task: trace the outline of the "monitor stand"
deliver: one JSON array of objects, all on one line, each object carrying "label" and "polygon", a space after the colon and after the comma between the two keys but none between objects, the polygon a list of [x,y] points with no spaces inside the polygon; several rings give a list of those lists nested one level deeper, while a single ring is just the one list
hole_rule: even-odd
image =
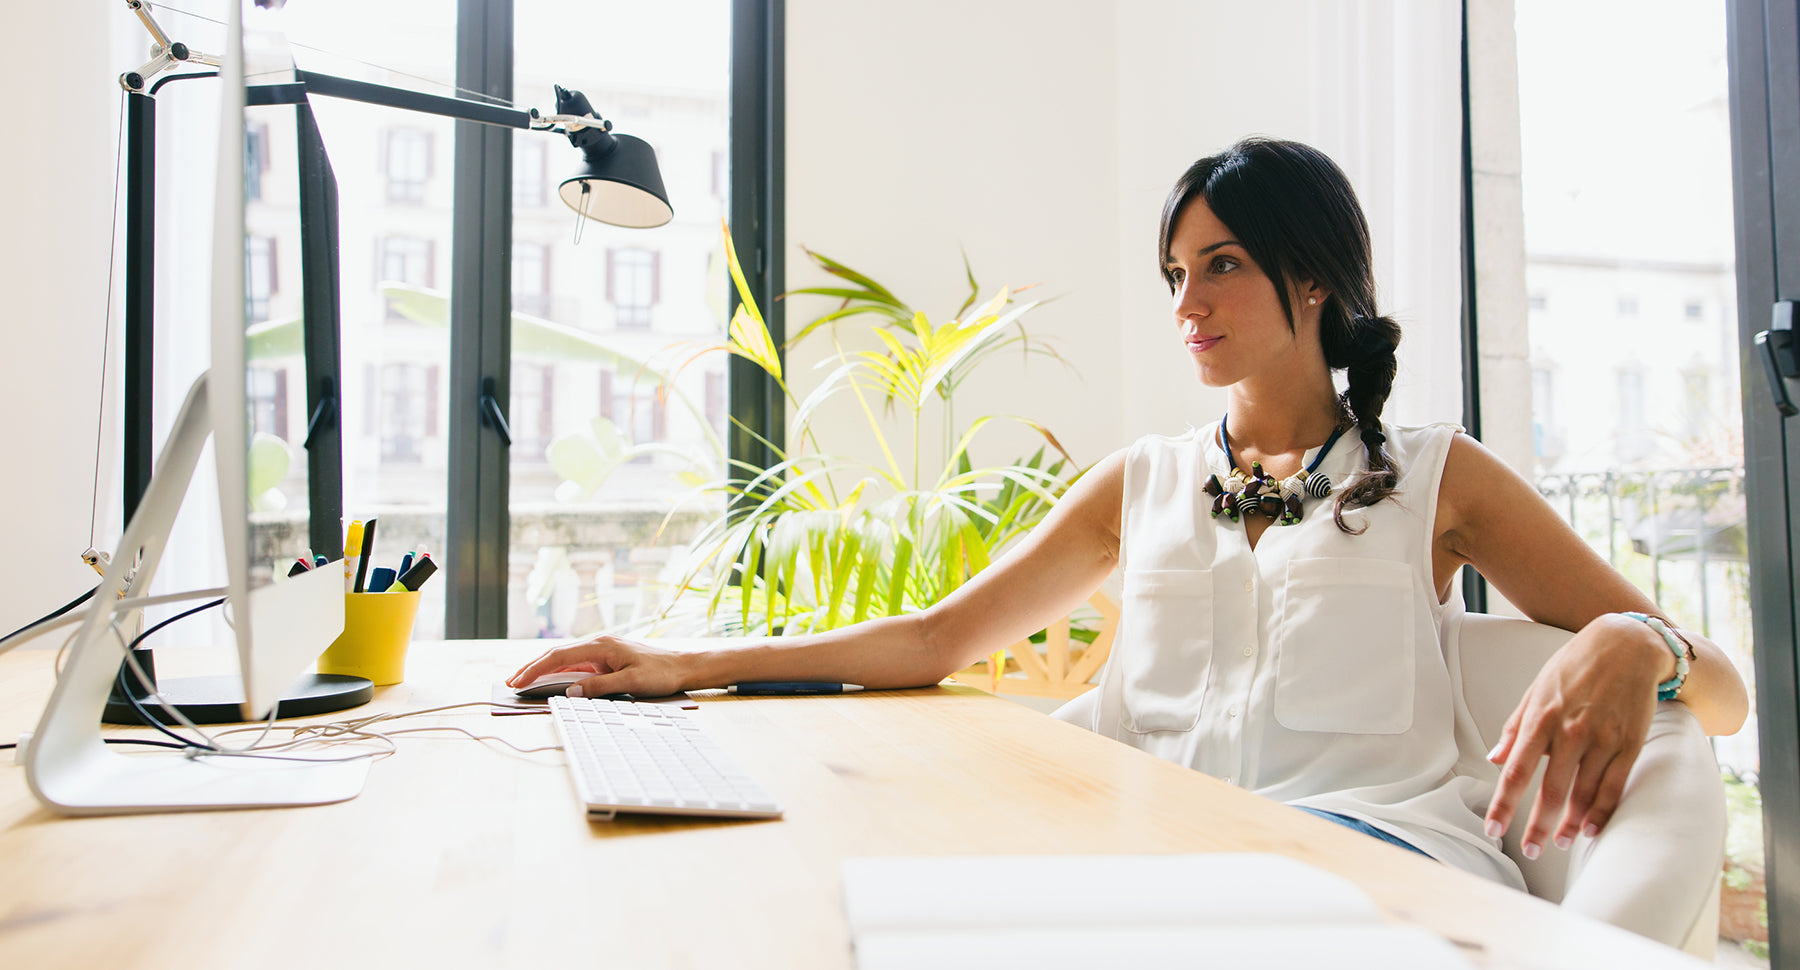
[{"label": "monitor stand", "polygon": [[[125,754],[107,748],[99,733],[100,720],[123,655],[113,624],[121,618],[117,603],[129,588],[148,588],[210,430],[206,374],[194,383],[176,419],[140,506],[128,525],[68,653],[68,659],[25,754],[26,777],[32,792],[48,807],[67,816],[325,804],[350,799],[361,793],[368,761],[306,762],[166,753]],[[341,577],[315,570],[290,579],[281,594],[318,595],[323,603],[342,595]]]}]

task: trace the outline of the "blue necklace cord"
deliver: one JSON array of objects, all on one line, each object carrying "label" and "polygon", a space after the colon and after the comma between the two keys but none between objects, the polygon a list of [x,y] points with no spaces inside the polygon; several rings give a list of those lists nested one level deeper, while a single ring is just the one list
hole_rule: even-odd
[{"label": "blue necklace cord", "polygon": [[1248,479],[1237,466],[1230,444],[1226,416],[1221,416],[1218,439],[1230,469],[1226,481],[1222,482],[1217,475],[1209,476],[1203,490],[1214,498],[1211,516],[1227,515],[1234,522],[1242,515],[1262,514],[1285,526],[1301,522],[1305,497],[1323,498],[1331,492],[1332,484],[1327,476],[1315,473],[1347,427],[1339,426],[1321,447],[1311,463],[1285,480],[1277,481],[1263,471],[1260,462],[1253,462]]}]

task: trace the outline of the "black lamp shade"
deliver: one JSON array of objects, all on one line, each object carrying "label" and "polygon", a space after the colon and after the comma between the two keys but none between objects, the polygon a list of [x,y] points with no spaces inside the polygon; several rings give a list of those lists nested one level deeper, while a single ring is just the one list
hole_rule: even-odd
[{"label": "black lamp shade", "polygon": [[653,228],[670,222],[673,214],[652,146],[636,136],[612,133],[613,145],[609,152],[596,145],[586,151],[581,167],[560,184],[559,195],[563,201],[580,214],[604,223],[629,228]]}]

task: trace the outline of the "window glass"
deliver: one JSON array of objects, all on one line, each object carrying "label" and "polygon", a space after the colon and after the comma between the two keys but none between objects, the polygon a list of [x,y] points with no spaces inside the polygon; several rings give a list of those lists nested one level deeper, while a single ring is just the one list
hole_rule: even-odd
[{"label": "window glass", "polygon": [[567,636],[620,627],[653,614],[667,600],[667,565],[706,516],[718,510],[692,495],[693,481],[723,476],[724,355],[700,350],[723,340],[727,282],[718,254],[727,200],[727,102],[731,8],[727,0],[674,0],[656,5],[604,0],[583,7],[583,22],[604,23],[610,36],[627,39],[596,59],[589,34],[568,29],[566,6],[544,0],[516,0],[515,101],[547,111],[554,108],[553,84],[581,91],[617,131],[643,138],[654,147],[675,220],[659,229],[623,229],[590,221],[582,225],[556,192],[582,159],[563,137],[525,130],[514,134],[513,333],[509,636]]},{"label": "window glass", "polygon": [[[446,118],[321,96],[311,101],[337,181],[339,217],[344,518],[380,520],[372,565],[396,566],[407,551],[428,551],[441,560],[446,542],[448,321],[445,288],[451,247],[454,122]],[[456,4],[451,0],[389,0],[376,4],[337,0],[290,3],[282,11],[297,63],[303,69],[438,95],[454,95]],[[445,582],[427,583],[413,634],[422,640],[443,636]],[[271,156],[271,171],[295,178],[292,146]],[[300,249],[297,224],[279,235],[280,258]],[[289,424],[304,434],[303,390]]]},{"label": "window glass", "polygon": [[[1526,268],[1538,488],[1596,549],[1679,621],[1722,646],[1748,681],[1754,675],[1746,555],[1730,131],[1723,5],[1660,0],[1635,4],[1629,17],[1609,4],[1516,0]],[[1733,805],[1721,933],[1766,953],[1767,919],[1759,914],[1762,862],[1755,714],[1742,732],[1714,742]]]}]

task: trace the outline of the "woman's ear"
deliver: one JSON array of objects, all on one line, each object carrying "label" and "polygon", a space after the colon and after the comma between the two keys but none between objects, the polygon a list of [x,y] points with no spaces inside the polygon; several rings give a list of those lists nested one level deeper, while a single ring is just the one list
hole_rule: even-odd
[{"label": "woman's ear", "polygon": [[1308,306],[1318,306],[1323,304],[1329,295],[1329,291],[1314,282],[1307,281],[1298,285],[1300,301]]}]

